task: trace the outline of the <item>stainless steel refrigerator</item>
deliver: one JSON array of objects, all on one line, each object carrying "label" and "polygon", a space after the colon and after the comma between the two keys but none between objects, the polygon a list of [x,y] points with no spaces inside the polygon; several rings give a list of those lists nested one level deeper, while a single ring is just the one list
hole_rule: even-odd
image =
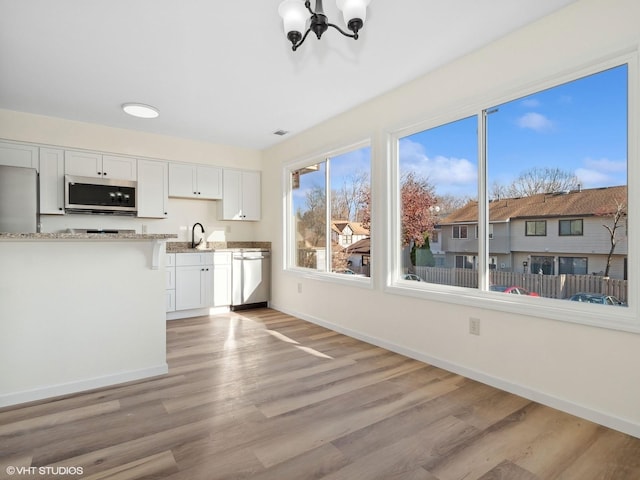
[{"label": "stainless steel refrigerator", "polygon": [[35,169],[9,166],[0,166],[0,233],[34,233],[39,231],[39,201],[38,174]]}]

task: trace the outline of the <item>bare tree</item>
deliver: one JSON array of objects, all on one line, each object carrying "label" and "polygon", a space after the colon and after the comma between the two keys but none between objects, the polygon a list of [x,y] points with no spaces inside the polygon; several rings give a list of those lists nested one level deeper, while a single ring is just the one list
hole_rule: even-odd
[{"label": "bare tree", "polygon": [[524,197],[542,193],[554,193],[578,189],[580,185],[578,178],[573,173],[556,168],[546,167],[534,167],[523,172],[510,184],[505,186],[494,182],[491,188],[491,192],[492,198],[509,198]]},{"label": "bare tree", "polygon": [[437,205],[439,208],[439,215],[444,216],[466,205],[472,199],[468,196],[456,196],[448,194],[438,196],[437,201]]},{"label": "bare tree", "polygon": [[306,208],[298,210],[297,214],[298,220],[298,228],[304,239],[312,245],[316,246],[325,245],[326,225],[326,197],[324,187],[315,186],[306,192],[305,205]]},{"label": "bare tree", "polygon": [[370,181],[368,171],[359,170],[344,178],[342,186],[338,189],[332,190],[331,207],[332,218],[335,219],[353,221],[362,221],[364,203],[366,200],[365,192],[368,192]]},{"label": "bare tree", "polygon": [[612,258],[617,244],[617,231],[623,224],[623,220],[627,215],[627,203],[615,197],[612,204],[601,207],[595,213],[596,215],[610,218],[612,222],[602,225],[608,231],[610,242],[610,249],[607,258],[606,266],[604,274],[605,278],[609,276]]}]

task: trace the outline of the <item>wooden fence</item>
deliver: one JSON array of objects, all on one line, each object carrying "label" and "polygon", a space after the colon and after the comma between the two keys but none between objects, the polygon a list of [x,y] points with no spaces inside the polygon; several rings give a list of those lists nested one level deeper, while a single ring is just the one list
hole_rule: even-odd
[{"label": "wooden fence", "polygon": [[[490,281],[491,285],[519,286],[545,297],[563,299],[568,298],[574,294],[580,292],[600,293],[607,295],[612,295],[627,303],[627,281],[594,275],[544,275],[532,273],[522,273],[502,271],[490,271]],[[469,269],[429,267],[418,266],[413,268],[415,273],[427,282],[439,284],[476,288],[478,287],[478,271]]]}]

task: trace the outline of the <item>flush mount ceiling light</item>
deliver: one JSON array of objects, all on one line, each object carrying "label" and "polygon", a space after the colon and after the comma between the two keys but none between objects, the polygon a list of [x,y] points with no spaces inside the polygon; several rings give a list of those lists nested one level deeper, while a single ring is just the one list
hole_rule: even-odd
[{"label": "flush mount ceiling light", "polygon": [[159,116],[159,110],[154,107],[148,105],[137,103],[126,103],[122,105],[122,109],[129,115],[141,118],[155,118]]},{"label": "flush mount ceiling light", "polygon": [[[291,43],[294,51],[304,42],[310,32],[314,32],[319,40],[328,27],[332,27],[344,35],[357,40],[359,30],[363,27],[366,16],[367,7],[371,0],[336,0],[337,7],[343,12],[344,21],[351,33],[346,32],[336,25],[329,22],[328,18],[324,13],[322,0],[315,0],[315,11],[311,9],[311,2],[307,0],[303,4],[302,0],[285,0],[279,5],[278,12],[283,20],[285,34]],[[307,27],[307,20],[310,25]]]}]

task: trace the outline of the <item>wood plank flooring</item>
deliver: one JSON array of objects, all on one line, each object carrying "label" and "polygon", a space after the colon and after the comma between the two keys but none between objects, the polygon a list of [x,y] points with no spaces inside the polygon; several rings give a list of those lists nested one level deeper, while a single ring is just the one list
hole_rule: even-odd
[{"label": "wood plank flooring", "polygon": [[[347,480],[475,480],[552,480],[640,480],[640,440],[354,339],[270,309],[261,309],[168,322],[167,338],[169,374],[162,377],[0,411],[0,478],[166,479]],[[11,476],[7,467],[24,468]]]}]

